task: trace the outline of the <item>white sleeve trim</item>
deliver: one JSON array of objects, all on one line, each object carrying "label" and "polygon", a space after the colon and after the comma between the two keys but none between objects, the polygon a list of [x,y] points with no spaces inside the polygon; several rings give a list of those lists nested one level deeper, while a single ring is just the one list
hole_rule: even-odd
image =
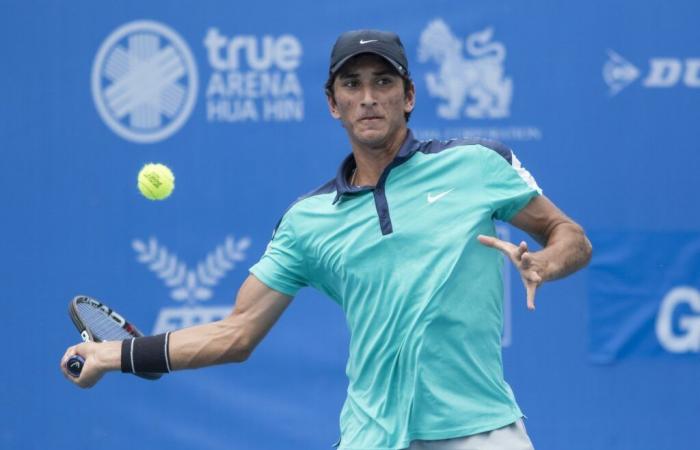
[{"label": "white sleeve trim", "polygon": [[511,156],[512,166],[527,185],[538,192],[541,196],[542,190],[538,185],[536,181],[529,171],[524,168],[521,163],[517,158],[514,152],[511,151]]}]

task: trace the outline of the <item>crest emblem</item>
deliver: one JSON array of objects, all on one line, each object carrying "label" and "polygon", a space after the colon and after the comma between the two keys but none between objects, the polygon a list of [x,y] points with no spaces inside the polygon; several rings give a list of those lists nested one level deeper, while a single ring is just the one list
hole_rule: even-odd
[{"label": "crest emblem", "polygon": [[223,244],[218,246],[193,268],[180,261],[178,257],[152,237],[146,242],[136,239],[132,243],[138,261],[146,266],[163,281],[170,290],[170,296],[174,301],[184,304],[180,307],[161,309],[153,334],[157,334],[175,329],[220,319],[227,316],[232,306],[200,306],[200,303],[210,300],[213,296],[213,289],[226,274],[235,268],[236,264],[245,260],[245,252],[251,243],[249,238],[236,239],[232,236],[227,236]]},{"label": "crest emblem", "polygon": [[508,116],[513,90],[512,79],[505,76],[504,69],[506,50],[502,43],[492,41],[494,31],[491,27],[469,35],[463,44],[461,39],[455,35],[443,20],[437,19],[429,23],[420,36],[418,54],[419,61],[424,63],[432,61],[440,67],[437,72],[426,73],[426,83],[430,96],[445,100],[437,109],[438,116],[445,119],[458,119],[464,116],[477,119],[488,118],[503,118]]}]

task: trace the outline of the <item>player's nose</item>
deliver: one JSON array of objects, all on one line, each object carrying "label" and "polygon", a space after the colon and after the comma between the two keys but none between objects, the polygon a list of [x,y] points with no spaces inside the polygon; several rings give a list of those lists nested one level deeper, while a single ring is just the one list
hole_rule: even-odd
[{"label": "player's nose", "polygon": [[377,102],[375,94],[371,87],[364,87],[362,91],[361,105],[365,107],[370,106],[376,106]]}]

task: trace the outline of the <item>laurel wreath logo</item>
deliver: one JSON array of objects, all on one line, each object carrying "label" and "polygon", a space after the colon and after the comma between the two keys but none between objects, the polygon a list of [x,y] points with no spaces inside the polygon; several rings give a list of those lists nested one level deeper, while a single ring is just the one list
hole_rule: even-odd
[{"label": "laurel wreath logo", "polygon": [[213,295],[212,289],[230,270],[234,269],[237,263],[243,261],[246,256],[245,251],[250,245],[250,239],[246,237],[235,240],[233,236],[227,236],[224,243],[208,254],[204,261],[198,263],[195,269],[189,269],[185,263],[179,261],[176,255],[152,237],[146,242],[136,239],[131,244],[137,255],[137,260],[144,264],[171,288],[171,297],[177,301],[192,303],[209,300]]}]

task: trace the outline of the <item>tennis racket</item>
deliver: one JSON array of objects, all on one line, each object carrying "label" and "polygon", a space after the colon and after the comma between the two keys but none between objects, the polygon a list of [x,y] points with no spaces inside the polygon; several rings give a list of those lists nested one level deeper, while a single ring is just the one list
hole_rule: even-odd
[{"label": "tennis racket", "polygon": [[[102,303],[90,297],[83,295],[78,295],[69,303],[69,316],[80,333],[82,340],[86,342],[119,341],[144,336],[134,325],[125,320],[122,316]],[[73,355],[66,363],[67,370],[74,377],[80,376],[85,360],[81,355]],[[158,373],[135,373],[140,377],[151,380],[159,379],[163,374]]]}]

